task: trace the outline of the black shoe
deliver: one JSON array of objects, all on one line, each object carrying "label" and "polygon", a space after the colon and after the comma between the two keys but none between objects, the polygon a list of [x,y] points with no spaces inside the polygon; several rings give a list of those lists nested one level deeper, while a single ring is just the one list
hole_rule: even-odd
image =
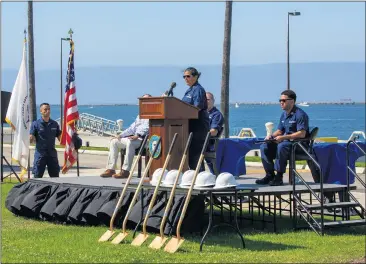
[{"label": "black shoe", "polygon": [[264,178],[256,180],[255,183],[258,184],[263,184],[261,185],[267,184],[273,180],[274,179],[274,175],[266,175]]},{"label": "black shoe", "polygon": [[283,182],[282,177],[278,177],[276,176],[273,180],[269,182],[269,185],[272,186],[282,186],[283,184]]}]

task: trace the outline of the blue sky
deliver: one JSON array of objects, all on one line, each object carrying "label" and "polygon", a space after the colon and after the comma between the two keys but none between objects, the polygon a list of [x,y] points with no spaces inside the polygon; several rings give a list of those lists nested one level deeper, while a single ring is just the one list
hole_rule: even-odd
[{"label": "blue sky", "polygon": [[[199,65],[221,64],[222,58],[223,35],[225,2],[157,2],[153,3],[139,2],[109,2],[105,3],[87,2],[35,2],[34,8],[35,62],[36,70],[59,69],[60,37],[66,37],[70,27],[74,30],[75,52],[75,67],[115,66],[124,65]],[[313,2],[264,2],[260,3],[234,2],[233,9],[232,42],[231,59],[232,65],[264,64],[286,62],[286,46],[287,12],[295,10],[302,12],[300,17],[291,17],[291,62],[365,61],[365,3]],[[3,69],[18,69],[21,59],[23,31],[27,24],[27,2],[1,2],[1,61]],[[68,52],[68,45],[64,43],[64,54]]]}]

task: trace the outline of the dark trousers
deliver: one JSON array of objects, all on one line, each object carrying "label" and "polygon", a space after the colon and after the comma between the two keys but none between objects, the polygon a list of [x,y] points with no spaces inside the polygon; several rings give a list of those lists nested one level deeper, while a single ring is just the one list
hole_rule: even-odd
[{"label": "dark trousers", "polygon": [[47,166],[48,172],[50,177],[59,177],[60,167],[58,162],[57,153],[54,155],[43,154],[36,151],[35,154],[34,159],[34,163],[32,171],[34,175],[35,178],[42,178],[45,170],[47,164]]},{"label": "dark trousers", "polygon": [[[285,141],[278,144],[272,142],[270,143],[265,143],[260,146],[261,156],[263,166],[265,170],[267,175],[274,175],[274,169],[278,173],[282,173],[282,174],[286,172],[287,160],[289,161],[292,148],[292,143],[288,141]],[[313,179],[315,183],[320,183],[320,172],[312,160],[308,160],[307,163],[311,172]],[[324,192],[325,198],[332,199],[334,193],[330,192]],[[298,147],[296,150],[296,154],[305,153]],[[304,146],[307,147],[307,145],[303,143]],[[277,161],[273,162],[274,158]]]},{"label": "dark trousers", "polygon": [[[189,150],[189,160],[188,158],[189,167],[191,170],[195,170],[198,164],[198,163],[203,146],[205,140],[206,134],[202,133],[194,133],[192,139]],[[200,169],[200,173],[202,171],[204,171],[204,161],[202,161]]]},{"label": "dark trousers", "polygon": [[267,175],[273,175],[275,169],[278,173],[282,174],[286,172],[287,161],[289,160],[292,146],[292,143],[288,141],[284,141],[278,144],[273,142],[267,143],[262,144],[260,147],[262,163]]},{"label": "dark trousers", "polygon": [[213,161],[211,159],[207,158],[205,158],[206,163],[209,169],[212,174],[215,174],[214,169]]}]

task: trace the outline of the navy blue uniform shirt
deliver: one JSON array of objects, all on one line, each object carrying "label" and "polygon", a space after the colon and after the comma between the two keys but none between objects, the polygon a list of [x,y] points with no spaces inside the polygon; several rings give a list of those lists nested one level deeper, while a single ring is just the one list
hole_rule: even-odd
[{"label": "navy blue uniform shirt", "polygon": [[223,128],[224,120],[222,113],[214,106],[211,110],[208,111],[209,116],[210,128],[211,129],[215,129],[218,131],[218,135],[220,134]]},{"label": "navy blue uniform shirt", "polygon": [[277,129],[282,131],[283,135],[287,135],[292,134],[301,130],[305,130],[306,132],[306,136],[310,135],[309,134],[309,119],[307,114],[301,109],[296,106],[295,105],[289,114],[285,111],[282,113],[278,127],[279,128]]},{"label": "navy blue uniform shirt", "polygon": [[[218,132],[217,136],[219,136],[223,129],[224,119],[222,114],[215,106],[210,110],[208,112],[209,115],[210,129],[216,129]],[[214,148],[215,143],[215,140],[210,140],[209,143],[207,150],[210,151],[215,151],[215,146]]]},{"label": "navy blue uniform shirt", "polygon": [[57,122],[51,119],[50,118],[48,122],[45,122],[41,117],[39,120],[33,121],[30,130],[30,134],[36,137],[36,149],[39,153],[47,155],[48,154],[54,154],[55,150],[55,138],[61,135],[61,131],[59,126]]},{"label": "navy blue uniform shirt", "polygon": [[195,84],[186,91],[184,96],[182,99],[182,101],[195,106],[199,108],[200,109],[199,114],[199,118],[197,119],[193,119],[189,120],[189,127],[190,132],[194,132],[196,131],[203,132],[204,134],[208,132],[209,130],[209,120],[207,110],[207,103],[206,92],[202,86],[197,82]]}]

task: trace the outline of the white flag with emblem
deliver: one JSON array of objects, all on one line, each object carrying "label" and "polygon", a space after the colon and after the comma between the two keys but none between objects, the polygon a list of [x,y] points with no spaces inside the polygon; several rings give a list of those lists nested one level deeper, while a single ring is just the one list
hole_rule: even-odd
[{"label": "white flag with emblem", "polygon": [[22,170],[21,176],[25,173],[28,166],[29,144],[30,144],[29,133],[30,124],[29,113],[28,83],[27,75],[26,60],[26,41],[23,48],[23,56],[17,78],[14,85],[8,109],[6,115],[6,122],[12,127],[14,134],[14,138],[12,150],[12,159],[20,165]]}]

